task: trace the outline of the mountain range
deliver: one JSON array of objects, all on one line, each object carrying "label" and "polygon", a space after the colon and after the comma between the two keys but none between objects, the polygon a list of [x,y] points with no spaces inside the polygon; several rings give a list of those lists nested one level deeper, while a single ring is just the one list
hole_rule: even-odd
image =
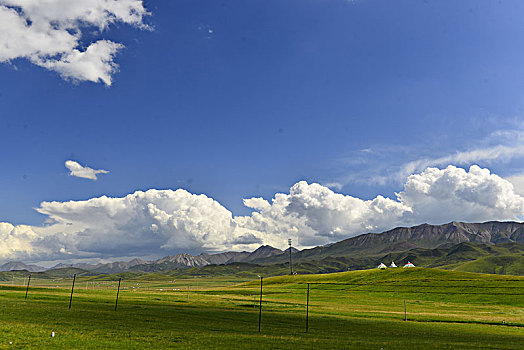
[{"label": "mountain range", "polygon": [[16,261],[11,261],[1,265],[0,266],[0,271],[5,271],[22,270],[26,270],[30,272],[35,272],[44,271],[47,269],[46,268],[36,265],[29,265],[22,262]]},{"label": "mountain range", "polygon": [[[460,268],[457,264],[495,257],[507,256],[515,264],[519,265],[524,258],[524,223],[491,221],[483,223],[473,223],[453,222],[441,225],[424,224],[412,227],[399,227],[385,232],[364,234],[332,244],[299,251],[291,247],[291,253],[294,264],[298,268],[307,266],[306,271],[326,272],[344,269],[358,269],[374,267],[377,262],[409,260],[421,266]],[[180,269],[199,269],[207,266],[224,265],[243,263],[246,268],[252,265],[263,266],[278,265],[279,270],[286,271],[289,260],[289,248],[284,251],[270,246],[264,245],[252,252],[226,252],[222,253],[193,255],[185,253],[169,256],[153,261],[145,261],[137,258],[127,262],[115,262],[103,264],[58,264],[51,269],[75,268],[94,274],[103,274],[120,273],[126,271],[142,273],[147,272],[168,271]],[[18,270],[41,271],[46,269],[35,265],[26,265],[20,262],[11,262],[0,266],[0,271]],[[469,269],[475,269],[476,264],[470,264]],[[520,271],[519,268],[510,268],[511,271]]]},{"label": "mountain range", "polygon": [[[378,256],[393,252],[408,251],[412,249],[431,249],[449,247],[465,242],[486,244],[490,245],[506,243],[524,243],[524,223],[491,221],[483,223],[473,223],[453,222],[441,225],[434,225],[424,224],[412,227],[400,227],[381,233],[370,233],[357,236],[326,246],[321,246],[310,249],[306,249],[292,255],[294,260],[317,259],[328,257],[343,257]],[[268,263],[285,262],[285,257],[272,257],[263,262]]]}]

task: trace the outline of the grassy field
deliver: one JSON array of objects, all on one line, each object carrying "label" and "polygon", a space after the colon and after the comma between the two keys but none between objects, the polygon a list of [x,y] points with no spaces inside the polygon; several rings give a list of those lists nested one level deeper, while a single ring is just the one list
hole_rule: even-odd
[{"label": "grassy field", "polygon": [[[302,275],[275,277],[263,279],[263,294],[261,332],[258,332],[260,280],[247,281],[234,277],[176,279],[166,274],[128,276],[122,282],[118,310],[114,311],[118,276],[107,275],[77,278],[71,311],[68,308],[72,280],[67,278],[32,280],[27,301],[22,276],[0,284],[0,348],[182,348],[199,349],[222,348],[310,348],[419,349],[423,348],[456,349],[487,348],[522,349],[524,342],[524,277],[484,275],[424,268],[357,271],[320,275]],[[308,282],[310,287],[309,312],[309,332],[305,333],[307,292]],[[408,322],[404,322],[405,302]],[[51,338],[51,331],[57,335]]]}]

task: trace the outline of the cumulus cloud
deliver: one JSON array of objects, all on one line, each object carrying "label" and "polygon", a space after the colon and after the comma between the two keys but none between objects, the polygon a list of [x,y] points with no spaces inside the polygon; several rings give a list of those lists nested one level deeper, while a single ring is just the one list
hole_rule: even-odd
[{"label": "cumulus cloud", "polygon": [[524,197],[516,193],[512,183],[474,164],[467,170],[451,166],[442,169],[428,168],[407,178],[403,190],[393,199],[381,196],[368,200],[338,193],[320,184],[301,181],[291,187],[289,193],[278,193],[269,201],[262,198],[245,199],[244,204],[254,210],[251,215],[237,217],[215,200],[204,195],[192,194],[182,189],[138,191],[121,198],[100,197],[82,201],[56,202],[42,202],[37,211],[47,216],[50,223],[42,227],[14,226],[8,223],[0,223],[0,240],[7,243],[0,248],[0,259],[31,257],[34,262],[39,259],[100,258],[131,256],[161,255],[184,251],[192,252],[254,249],[262,243],[280,247],[291,237],[298,247],[304,247],[324,244],[367,232],[379,232],[396,227],[425,223],[438,224],[453,221],[477,222],[491,220],[522,220],[524,216]]},{"label": "cumulus cloud", "polygon": [[520,195],[524,197],[524,174],[517,174],[506,178],[506,180],[507,180],[513,184],[515,192]]},{"label": "cumulus cloud", "polygon": [[77,162],[72,160],[67,160],[65,163],[66,168],[70,169],[70,175],[76,177],[84,178],[93,180],[97,180],[97,174],[106,174],[110,172],[102,169],[96,170],[86,166],[83,166]]},{"label": "cumulus cloud", "polygon": [[364,200],[354,197],[337,193],[327,187],[317,184],[309,184],[303,181],[296,184],[291,188],[289,194],[277,194],[270,205],[265,204],[258,199],[246,203],[257,211],[250,216],[236,219],[242,221],[242,226],[258,232],[271,232],[281,240],[287,236],[292,236],[304,246],[322,244],[367,232],[379,232],[399,226],[412,225],[423,223],[439,224],[455,220],[459,221],[474,222],[493,220],[521,220],[524,216],[524,198],[515,192],[512,183],[475,165],[467,171],[450,165],[446,169],[428,168],[421,173],[409,176],[404,184],[404,190],[398,193],[396,200],[379,196],[371,200]]},{"label": "cumulus cloud", "polygon": [[2,243],[0,246],[0,258],[13,256],[22,257],[29,257],[33,251],[33,243],[38,239],[38,235],[34,232],[30,226],[24,225],[15,226],[9,223],[0,222],[0,240]]},{"label": "cumulus cloud", "polygon": [[62,0],[0,0],[0,62],[8,62],[15,59],[24,58],[37,65],[58,72],[63,78],[81,81],[103,82],[108,86],[112,84],[112,75],[117,71],[118,66],[114,61],[115,54],[125,46],[108,40],[99,39],[90,43],[84,48],[81,42],[83,30],[95,30],[102,32],[115,23],[124,23],[140,28],[147,28],[143,20],[148,14],[141,0],[84,0],[80,1]]},{"label": "cumulus cloud", "polygon": [[140,255],[162,251],[168,252],[178,249],[193,251],[199,249],[207,250],[226,249],[226,242],[233,240],[234,225],[231,212],[212,199],[204,195],[196,195],[180,189],[175,191],[171,190],[158,190],[138,191],[121,198],[100,197],[82,201],[56,202],[43,202],[37,211],[48,216],[54,221],[53,225],[38,229],[47,237],[57,232],[56,240],[68,253],[76,256],[97,255],[118,256],[125,252]]},{"label": "cumulus cloud", "polygon": [[397,194],[399,200],[414,210],[409,222],[415,222],[421,219],[435,223],[447,221],[451,218],[462,221],[511,220],[521,221],[524,217],[524,198],[516,193],[511,183],[486,169],[473,165],[468,172],[463,169],[450,166],[444,169],[430,168],[419,174],[409,176],[403,191]]},{"label": "cumulus cloud", "polygon": [[431,166],[440,166],[446,164],[457,164],[462,165],[481,162],[480,161],[488,162],[496,160],[497,161],[507,161],[516,158],[524,157],[524,143],[509,146],[503,145],[499,145],[491,147],[480,148],[474,150],[457,152],[453,154],[437,158],[423,158],[405,163],[397,173],[396,176],[399,180],[403,180],[409,175]]}]

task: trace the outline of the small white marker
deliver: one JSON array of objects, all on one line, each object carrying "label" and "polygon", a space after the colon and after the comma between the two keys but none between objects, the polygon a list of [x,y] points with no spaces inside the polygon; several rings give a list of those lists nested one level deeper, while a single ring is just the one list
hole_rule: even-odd
[{"label": "small white marker", "polygon": [[51,332],[51,337],[55,337],[55,332],[53,332],[55,331]]}]

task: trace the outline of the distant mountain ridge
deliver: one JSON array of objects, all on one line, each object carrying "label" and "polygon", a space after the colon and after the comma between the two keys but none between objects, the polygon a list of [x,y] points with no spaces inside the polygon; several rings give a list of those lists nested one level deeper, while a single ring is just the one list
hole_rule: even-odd
[{"label": "distant mountain ridge", "polygon": [[[356,256],[377,256],[392,252],[399,252],[417,248],[432,249],[442,247],[447,247],[466,242],[490,244],[515,243],[524,243],[524,223],[491,221],[483,223],[473,223],[453,222],[441,225],[434,225],[424,224],[412,227],[400,227],[381,233],[370,233],[357,236],[326,246],[321,246],[309,249],[305,249],[292,255],[295,260],[318,259],[329,257]],[[273,257],[263,261],[267,263],[285,262],[285,257]]]},{"label": "distant mountain ridge", "polygon": [[210,265],[218,265],[235,263],[239,262],[248,263],[254,262],[275,256],[284,255],[286,252],[268,245],[264,245],[251,252],[230,252],[211,254],[204,253],[195,256],[185,253],[168,256],[150,263],[147,266],[143,265],[138,265],[131,268],[130,271],[145,271],[149,272],[158,271],[164,271],[177,268],[200,267]]},{"label": "distant mountain ridge", "polygon": [[46,268],[36,265],[29,265],[22,262],[15,261],[11,261],[1,265],[0,266],[0,271],[26,270],[32,272],[46,271]]},{"label": "distant mountain ridge", "polygon": [[[172,269],[194,267],[199,267],[209,265],[214,265],[227,264],[237,262],[251,262],[286,253],[284,251],[267,245],[264,245],[252,252],[228,252],[213,254],[203,253],[199,255],[193,255],[186,253],[177,254],[169,256],[153,261],[147,261],[137,258],[128,262],[122,261],[95,264],[81,263],[70,264],[60,263],[48,269],[34,265],[26,265],[20,262],[8,262],[0,267],[0,271],[25,270],[32,272],[48,270],[72,268],[85,270],[94,273],[117,273],[125,271],[150,272],[159,271],[164,271]],[[298,250],[294,249],[293,252]]]},{"label": "distant mountain ridge", "polygon": [[[483,223],[473,223],[453,222],[441,225],[434,225],[424,224],[412,227],[400,227],[380,233],[367,233],[334,243],[300,251],[292,248],[292,259],[296,262],[342,257],[357,260],[364,257],[372,259],[394,253],[441,248],[449,248],[462,243],[471,243],[488,245],[498,245],[508,243],[519,243],[524,244],[524,223],[491,221]],[[67,268],[76,268],[96,273],[118,273],[126,271],[143,272],[166,271],[176,269],[238,263],[245,263],[265,265],[287,263],[289,258],[289,248],[284,251],[264,244],[253,252],[228,252],[213,254],[203,253],[199,255],[192,255],[187,253],[177,254],[154,261],[146,261],[136,258],[128,262],[118,262],[94,264],[58,264],[52,269]],[[26,265],[20,262],[10,262],[0,266],[0,271],[17,270],[41,271],[46,269],[35,265]]]},{"label": "distant mountain ridge", "polygon": [[108,263],[104,263],[92,264],[84,263],[68,264],[60,263],[52,267],[51,269],[75,268],[100,273],[115,273],[125,271],[137,265],[148,264],[149,262],[138,258],[134,258],[128,262],[120,261]]}]

